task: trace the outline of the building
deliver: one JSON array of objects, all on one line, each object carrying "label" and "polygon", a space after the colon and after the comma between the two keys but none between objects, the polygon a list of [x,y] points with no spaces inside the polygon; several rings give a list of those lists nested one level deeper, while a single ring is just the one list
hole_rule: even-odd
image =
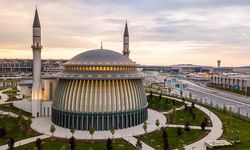
[{"label": "building", "polygon": [[233,73],[233,74],[228,73],[230,74],[215,75],[211,77],[211,83],[217,85],[219,85],[225,88],[234,89],[245,91],[246,91],[250,92],[250,76],[248,75],[241,74],[237,74]]},{"label": "building", "polygon": [[62,127],[69,128],[73,125],[77,130],[88,130],[92,125],[97,130],[109,130],[113,125],[116,129],[120,129],[135,126],[142,123],[147,120],[147,102],[142,79],[144,78],[144,74],[135,69],[139,66],[125,56],[119,53],[109,50],[101,49],[97,49],[81,53],[64,64],[64,71],[59,74],[58,75],[59,80],[56,88],[54,100],[52,108],[52,122]]}]

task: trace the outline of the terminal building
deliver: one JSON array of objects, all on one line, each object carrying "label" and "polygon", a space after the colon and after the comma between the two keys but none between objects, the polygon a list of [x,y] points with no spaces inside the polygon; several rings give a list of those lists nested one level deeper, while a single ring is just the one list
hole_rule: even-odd
[{"label": "terminal building", "polygon": [[231,73],[227,74],[215,75],[211,77],[211,83],[217,85],[219,85],[225,88],[234,89],[250,92],[250,75],[238,74],[234,74]]}]

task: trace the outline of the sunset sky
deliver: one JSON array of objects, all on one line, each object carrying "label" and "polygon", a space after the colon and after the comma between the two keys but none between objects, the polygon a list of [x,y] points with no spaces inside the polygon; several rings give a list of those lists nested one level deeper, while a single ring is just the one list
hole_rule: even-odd
[{"label": "sunset sky", "polygon": [[38,11],[42,28],[42,43],[43,47],[42,54],[42,59],[53,58],[64,58],[68,59],[82,52],[92,49],[100,48],[100,43],[103,42],[104,49],[110,49],[118,52],[122,52],[122,37],[126,20],[128,21],[130,40],[131,59],[140,64],[165,65],[182,64],[186,63],[193,64],[216,66],[216,59],[222,60],[222,66],[243,66],[250,65],[250,1],[246,0],[140,0],[71,0],[0,0],[0,58],[32,58],[32,51],[30,47],[32,43],[32,25],[34,16],[35,6],[38,5]]}]

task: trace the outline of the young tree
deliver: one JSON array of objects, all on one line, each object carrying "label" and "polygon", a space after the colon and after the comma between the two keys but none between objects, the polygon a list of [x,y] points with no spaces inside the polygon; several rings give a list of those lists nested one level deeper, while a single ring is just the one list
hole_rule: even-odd
[{"label": "young tree", "polygon": [[14,144],[15,142],[13,138],[9,138],[8,141],[8,150],[13,150],[14,148]]},{"label": "young tree", "polygon": [[206,125],[204,121],[202,121],[201,126],[202,131],[206,131],[205,130]]},{"label": "young tree", "polygon": [[173,109],[172,116],[172,123],[176,123],[176,106],[172,106],[174,107],[171,109]]},{"label": "young tree", "polygon": [[2,138],[6,136],[7,132],[5,127],[1,127],[0,130],[0,138]]},{"label": "young tree", "polygon": [[109,137],[107,140],[106,146],[107,150],[112,150],[112,141]]},{"label": "young tree", "polygon": [[185,128],[183,129],[187,132],[191,131],[190,130],[189,123],[187,123],[189,122],[185,123]]},{"label": "young tree", "polygon": [[157,129],[158,127],[160,131],[159,125],[160,125],[159,119],[157,119],[155,123],[155,124],[157,127]]},{"label": "young tree", "polygon": [[70,150],[74,150],[76,145],[76,142],[74,137],[72,136],[69,140]]},{"label": "young tree", "polygon": [[56,130],[55,126],[52,124],[50,128],[50,129],[52,140],[53,142],[54,137],[54,133]]},{"label": "young tree", "polygon": [[183,97],[183,92],[184,91],[180,90],[180,95],[182,99]]},{"label": "young tree", "polygon": [[168,135],[166,130],[164,128],[163,131],[162,135],[163,141],[163,143],[164,147],[163,145],[164,150],[169,150],[170,148],[169,149]]},{"label": "young tree", "polygon": [[92,125],[89,129],[89,133],[91,134],[91,139],[93,139],[93,135],[95,131],[95,129]]},{"label": "young tree", "polygon": [[143,128],[145,132],[146,134],[147,132],[147,123],[145,121],[143,124]]},{"label": "young tree", "polygon": [[72,137],[75,132],[75,128],[73,124],[70,129],[70,131],[72,135]]},{"label": "young tree", "polygon": [[180,136],[183,134],[182,128],[180,127],[178,127],[177,130],[177,135]]},{"label": "young tree", "polygon": [[38,150],[42,150],[42,142],[40,138],[37,138],[36,143],[35,142],[36,147]]},{"label": "young tree", "polygon": [[141,150],[142,148],[142,143],[138,138],[136,144],[136,149]]},{"label": "young tree", "polygon": [[189,99],[192,100],[192,94],[193,93],[189,92]]},{"label": "young tree", "polygon": [[171,87],[168,87],[168,92],[170,96],[171,93]]},{"label": "young tree", "polygon": [[195,104],[196,103],[192,102],[192,108],[195,108]]},{"label": "young tree", "polygon": [[32,121],[31,117],[27,117],[29,118],[24,122],[26,122],[25,125],[25,129],[28,131],[30,131],[30,127],[32,123]]},{"label": "young tree", "polygon": [[110,131],[112,135],[112,138],[114,139],[115,130],[115,126],[113,124]]},{"label": "young tree", "polygon": [[150,91],[150,99],[151,101],[153,97],[153,93],[151,89]]}]

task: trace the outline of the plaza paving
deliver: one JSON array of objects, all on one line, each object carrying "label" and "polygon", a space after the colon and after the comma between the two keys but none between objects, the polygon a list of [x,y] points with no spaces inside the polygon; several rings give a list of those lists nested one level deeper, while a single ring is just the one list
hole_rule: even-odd
[{"label": "plaza paving", "polygon": [[[153,131],[157,130],[166,123],[166,118],[162,113],[149,109],[148,112],[148,118],[146,122],[147,124],[147,133],[153,132]],[[50,117],[38,117],[40,118],[35,118],[31,121],[33,122],[31,126],[31,128],[32,128],[38,132],[48,135],[51,135],[50,130],[50,126],[53,124]],[[105,131],[95,131],[93,136],[90,135],[88,131],[75,130],[74,137],[77,139],[106,139],[110,137],[111,138],[113,137],[110,131],[109,130]],[[115,131],[114,138],[121,138],[131,136],[135,136],[145,134],[145,132],[143,129],[143,124],[141,124],[137,126],[124,129],[120,129]],[[56,129],[55,133],[54,134],[55,137],[67,138],[72,136],[69,129],[66,129],[55,125]],[[160,123],[160,125],[158,129],[155,124],[155,123],[158,118]]]}]

